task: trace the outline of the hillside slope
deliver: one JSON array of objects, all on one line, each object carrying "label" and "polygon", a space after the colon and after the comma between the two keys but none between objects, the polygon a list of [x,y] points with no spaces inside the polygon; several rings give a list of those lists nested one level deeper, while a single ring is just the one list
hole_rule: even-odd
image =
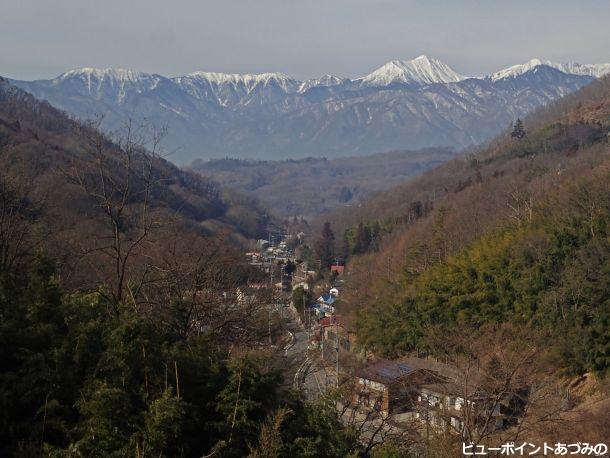
[{"label": "hillside slope", "polygon": [[[0,196],[4,205],[11,209],[0,215],[0,265],[9,266],[36,255],[39,246],[44,246],[60,266],[61,278],[75,288],[94,288],[98,285],[111,285],[109,294],[123,296],[129,278],[140,278],[143,287],[149,277],[160,273],[151,266],[174,262],[186,255],[176,250],[188,250],[192,256],[203,256],[210,248],[221,249],[233,261],[226,266],[227,278],[234,278],[229,272],[243,268],[234,258],[238,248],[252,239],[264,235],[271,218],[254,200],[220,186],[193,173],[181,170],[163,158],[158,149],[158,136],[149,125],[130,124],[112,141],[93,127],[72,120],[56,109],[4,81],[0,81]],[[23,238],[14,240],[21,230]],[[146,293],[138,289],[134,295]]]},{"label": "hillside slope", "polygon": [[610,78],[606,78],[531,116],[524,124],[528,133],[522,140],[505,135],[475,154],[455,159],[386,193],[382,193],[350,211],[337,211],[331,220],[336,232],[348,239],[343,245],[352,251],[357,224],[378,227],[383,239],[370,244],[369,253],[349,258],[349,293],[344,306],[351,313],[360,343],[381,354],[396,356],[418,350],[435,352],[434,339],[439,331],[444,335],[470,330],[473,336],[490,324],[507,323],[531,330],[530,339],[545,348],[554,368],[580,374],[588,370],[604,375],[610,367],[608,320],[610,316],[610,143]]},{"label": "hillside slope", "polygon": [[[42,192],[52,194],[56,207],[69,211],[79,212],[77,191],[65,173],[77,169],[86,174],[96,173],[96,147],[92,142],[100,140],[110,159],[106,166],[113,172],[117,172],[124,166],[118,153],[120,145],[98,135],[93,127],[81,125],[47,103],[38,101],[31,95],[0,79],[0,167],[3,173],[29,180]],[[222,230],[228,231],[238,238],[254,238],[264,231],[268,218],[254,200],[236,196],[233,203],[224,190],[214,182],[178,168],[162,157],[162,152],[158,151],[151,165],[141,152],[142,148],[159,146],[153,143],[159,139],[152,125],[126,124],[118,132],[116,140],[134,149],[131,167],[137,169],[152,166],[151,174],[158,183],[150,202],[151,207],[180,217],[188,224],[206,234]]]}]

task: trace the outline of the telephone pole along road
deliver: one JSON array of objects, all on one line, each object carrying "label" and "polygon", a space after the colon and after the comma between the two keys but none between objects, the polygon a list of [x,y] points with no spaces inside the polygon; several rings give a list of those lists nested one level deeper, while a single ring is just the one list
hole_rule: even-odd
[{"label": "telephone pole along road", "polygon": [[[295,389],[301,389],[309,400],[314,400],[325,393],[329,383],[333,383],[330,376],[328,376],[324,368],[320,368],[307,356],[308,342],[308,333],[299,327],[292,330],[294,338],[291,344],[287,345],[285,349],[285,355],[288,359],[291,366],[297,368],[294,377],[293,385]],[[295,323],[291,323],[291,326],[296,327]]]}]

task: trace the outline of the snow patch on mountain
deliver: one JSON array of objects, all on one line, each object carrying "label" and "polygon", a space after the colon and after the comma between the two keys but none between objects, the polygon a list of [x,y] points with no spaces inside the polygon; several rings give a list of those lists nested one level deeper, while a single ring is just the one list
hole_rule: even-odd
[{"label": "snow patch on mountain", "polygon": [[186,80],[204,80],[215,86],[232,86],[236,87],[240,86],[244,87],[249,91],[258,86],[266,86],[275,84],[286,92],[294,92],[300,86],[301,82],[286,75],[279,72],[255,74],[234,74],[214,72],[197,71],[182,77],[173,78],[179,84]]},{"label": "snow patch on mountain", "polygon": [[610,74],[610,63],[598,64],[582,64],[571,62],[570,63],[560,64],[556,64],[558,69],[565,73],[578,75],[589,76],[599,78],[605,75]]}]

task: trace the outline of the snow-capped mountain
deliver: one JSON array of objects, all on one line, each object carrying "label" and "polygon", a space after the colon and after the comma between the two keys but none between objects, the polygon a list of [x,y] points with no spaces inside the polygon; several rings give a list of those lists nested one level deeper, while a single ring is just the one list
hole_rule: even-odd
[{"label": "snow-capped mountain", "polygon": [[217,101],[222,107],[229,107],[251,103],[253,99],[259,98],[258,103],[267,102],[297,91],[301,82],[281,73],[243,74],[230,74],[199,71],[171,80],[193,97],[200,100],[211,99]]},{"label": "snow-capped mountain", "polygon": [[599,76],[610,73],[610,64],[560,64],[537,59],[478,78],[468,78],[439,61],[423,55],[411,60],[393,60],[362,78],[350,79],[329,75],[303,82],[281,73],[231,74],[199,71],[183,76],[171,77],[128,70],[84,68],[70,71],[50,80],[12,81],[18,86],[80,118],[103,114],[106,129],[117,128],[127,116],[139,116],[151,122],[168,126],[167,148],[177,152],[171,157],[175,162],[186,163],[196,158],[224,157],[285,158],[314,155],[331,157],[396,149],[410,149],[431,146],[452,146],[457,148],[488,139],[516,118],[543,104],[576,90]]},{"label": "snow-capped mountain", "polygon": [[[162,77],[159,75],[151,74],[125,69],[106,68],[104,69],[85,67],[83,68],[68,71],[58,76],[54,81],[60,81],[75,78],[86,80],[89,86],[95,85],[105,81],[112,83],[118,82],[124,85],[128,85],[141,86],[143,82],[149,82],[154,85],[155,82]],[[141,89],[148,89],[149,87]]]},{"label": "snow-capped mountain", "polygon": [[565,73],[572,74],[588,76],[599,78],[608,74],[610,74],[610,63],[600,64],[589,64],[569,63],[564,64],[557,64],[551,65]]},{"label": "snow-capped mountain", "polygon": [[349,83],[351,80],[347,78],[341,78],[337,76],[328,74],[318,78],[310,79],[302,83],[299,87],[298,92],[302,93],[313,88],[318,87],[330,87],[339,86],[343,84]]},{"label": "snow-capped mountain", "polygon": [[408,61],[400,60],[393,60],[385,64],[366,76],[356,80],[361,86],[370,87],[381,87],[395,84],[420,85],[438,83],[448,83],[457,82],[467,78],[458,73],[446,64],[438,60],[430,58],[424,55],[421,55],[416,58]]},{"label": "snow-capped mountain", "polygon": [[47,82],[47,86],[52,87],[61,87],[66,86],[71,88],[82,95],[93,96],[100,100],[107,97],[114,98],[119,104],[129,94],[146,92],[154,89],[164,77],[154,74],[150,74],[131,70],[107,68],[106,69],[88,68],[82,68],[63,73],[56,78]]},{"label": "snow-capped mountain", "polygon": [[496,81],[507,78],[513,78],[530,71],[539,66],[547,66],[558,70],[564,73],[575,75],[588,76],[598,78],[610,73],[610,63],[602,64],[581,64],[572,62],[566,63],[558,63],[538,58],[534,58],[525,63],[512,66],[491,74],[487,78],[493,81]]},{"label": "snow-capped mountain", "polygon": [[273,73],[251,74],[230,74],[214,72],[207,72],[199,71],[188,74],[184,77],[173,78],[179,83],[186,78],[204,80],[217,87],[226,86],[230,86],[236,88],[244,88],[249,93],[257,87],[264,87],[272,85],[279,87],[286,92],[294,91],[298,87],[300,82],[284,74],[277,72]]}]

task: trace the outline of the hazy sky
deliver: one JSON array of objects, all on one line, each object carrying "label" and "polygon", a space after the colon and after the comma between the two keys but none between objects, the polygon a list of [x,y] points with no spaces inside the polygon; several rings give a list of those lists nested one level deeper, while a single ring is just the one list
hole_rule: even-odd
[{"label": "hazy sky", "polygon": [[23,79],[52,77],[68,69],[86,66],[128,68],[174,76],[197,70],[232,72],[280,71],[302,79],[330,73],[351,77],[361,76],[393,58],[410,59],[422,53],[443,60],[460,72],[471,75],[482,74],[536,57],[585,63],[610,62],[610,0],[453,0],[420,0],[47,0],[0,0],[0,75]]}]

